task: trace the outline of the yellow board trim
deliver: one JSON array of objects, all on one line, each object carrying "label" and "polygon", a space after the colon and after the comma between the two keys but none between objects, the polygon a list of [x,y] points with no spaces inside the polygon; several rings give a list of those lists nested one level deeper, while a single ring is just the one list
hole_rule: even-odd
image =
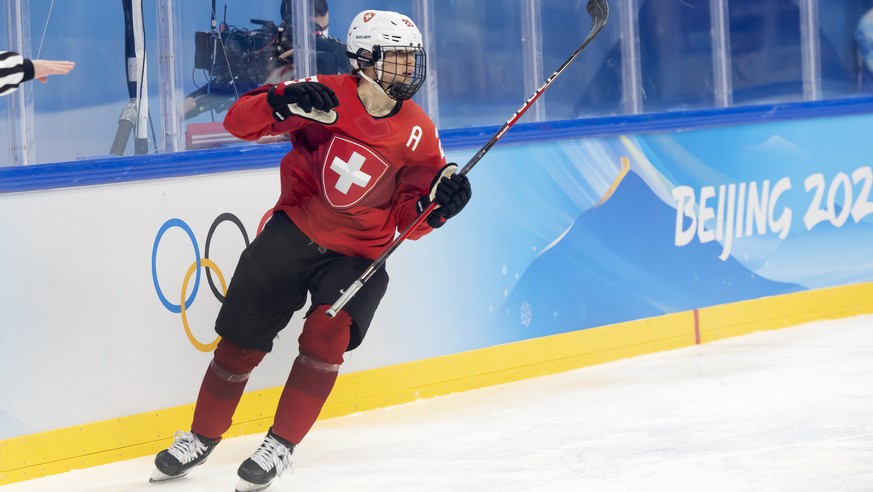
[{"label": "yellow board trim", "polygon": [[[539,338],[423,360],[341,375],[320,417],[325,419],[432,397],[566,371],[640,355],[694,345],[697,339],[702,343],[764,330],[776,329],[816,320],[839,318],[873,312],[873,282],[751,300],[690,311]],[[193,414],[193,404],[30,435],[0,440],[0,485],[153,454],[170,444],[174,431],[188,428]],[[241,402],[227,437],[265,432],[271,423],[281,387],[247,393]]]}]

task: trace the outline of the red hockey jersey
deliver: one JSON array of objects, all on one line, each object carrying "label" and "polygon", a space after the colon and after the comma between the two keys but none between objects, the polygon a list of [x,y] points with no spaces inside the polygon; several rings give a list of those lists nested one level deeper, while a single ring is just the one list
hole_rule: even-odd
[{"label": "red hockey jersey", "polygon": [[[270,86],[263,86],[242,96],[228,111],[223,125],[231,134],[246,140],[256,140],[264,136],[289,133],[292,149],[280,162],[281,192],[276,208],[284,211],[307,236],[319,245],[346,255],[376,259],[392,241],[397,231],[405,230],[417,216],[416,203],[421,196],[429,193],[434,178],[446,163],[435,125],[418,105],[411,100],[403,101],[399,110],[387,117],[374,117],[368,113],[357,95],[357,77],[349,74],[306,78],[328,86],[335,92],[340,103],[335,109],[338,119],[332,124],[323,124],[297,115],[276,123],[266,99]],[[423,222],[408,238],[417,239],[433,230]]]}]

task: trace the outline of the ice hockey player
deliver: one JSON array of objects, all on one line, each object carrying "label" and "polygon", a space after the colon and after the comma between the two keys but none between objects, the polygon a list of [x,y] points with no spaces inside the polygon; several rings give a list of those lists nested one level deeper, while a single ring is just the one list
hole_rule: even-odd
[{"label": "ice hockey player", "polygon": [[180,477],[204,462],[228,429],[251,372],[272,348],[273,340],[311,295],[311,302],[298,343],[299,350],[276,408],[274,421],[262,444],[238,469],[240,492],[266,489],[291,463],[291,455],[312,427],[333,387],[346,352],[360,346],[388,283],[388,273],[381,267],[334,318],[325,313],[341,294],[390,244],[398,230],[405,230],[433,200],[439,205],[408,238],[419,239],[460,212],[472,196],[468,178],[456,173],[456,164],[447,164],[434,124],[411,99],[425,80],[426,60],[421,33],[409,17],[395,12],[369,10],[358,13],[349,29],[347,43],[353,74],[318,76],[261,87],[241,97],[229,110],[223,125],[231,133],[245,140],[288,133],[293,148],[280,162],[281,193],[273,215],[260,235],[243,251],[215,324],[222,338],[207,369],[198,396],[190,432],[177,432],[175,443],[157,455],[153,483]]}]

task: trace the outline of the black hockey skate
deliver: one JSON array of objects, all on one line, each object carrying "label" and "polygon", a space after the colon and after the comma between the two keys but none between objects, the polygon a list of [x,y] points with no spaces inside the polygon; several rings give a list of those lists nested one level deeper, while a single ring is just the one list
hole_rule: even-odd
[{"label": "black hockey skate", "polygon": [[240,466],[238,470],[239,481],[236,488],[236,492],[256,492],[267,488],[275,478],[291,465],[291,455],[295,445],[274,434],[271,428],[264,441],[251,457],[245,460]]},{"label": "black hockey skate", "polygon": [[158,453],[155,459],[156,469],[149,480],[151,484],[184,477],[194,467],[205,462],[208,457],[221,439],[211,440],[194,433],[178,431],[175,435],[175,441],[169,448]]}]

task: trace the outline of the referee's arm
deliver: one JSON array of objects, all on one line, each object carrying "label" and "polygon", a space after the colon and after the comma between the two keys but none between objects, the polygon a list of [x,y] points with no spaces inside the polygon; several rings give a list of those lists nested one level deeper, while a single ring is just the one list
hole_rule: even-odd
[{"label": "referee's arm", "polygon": [[16,90],[21,83],[28,81],[34,78],[34,68],[33,63],[16,52],[6,51],[0,51],[0,96],[6,95]]}]

